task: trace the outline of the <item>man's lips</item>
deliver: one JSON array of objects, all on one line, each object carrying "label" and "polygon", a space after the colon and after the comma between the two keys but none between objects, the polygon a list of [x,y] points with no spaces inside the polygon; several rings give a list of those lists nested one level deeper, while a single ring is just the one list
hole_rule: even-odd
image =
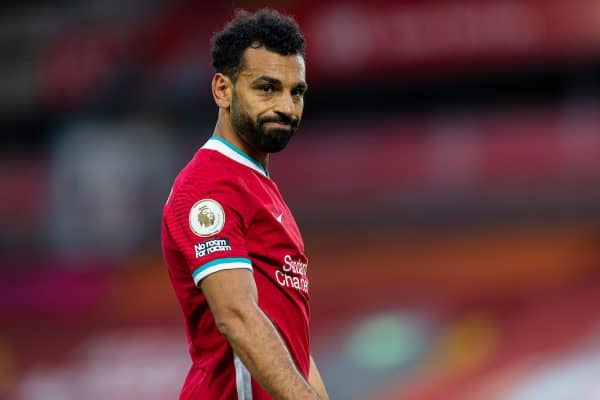
[{"label": "man's lips", "polygon": [[263,124],[271,127],[284,128],[291,128],[291,124],[290,123],[271,121],[268,121]]}]

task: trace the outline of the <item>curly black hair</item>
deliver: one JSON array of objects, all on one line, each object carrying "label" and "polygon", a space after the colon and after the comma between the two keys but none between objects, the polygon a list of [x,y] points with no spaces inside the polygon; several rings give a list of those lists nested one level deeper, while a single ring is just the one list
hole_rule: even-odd
[{"label": "curly black hair", "polygon": [[298,54],[305,58],[305,40],[295,20],[290,16],[284,15],[273,9],[265,8],[252,14],[244,10],[237,10],[234,19],[227,24],[222,31],[215,34],[212,38],[212,44],[211,53],[213,66],[217,72],[222,73],[235,81],[244,64],[243,53],[248,47],[263,47],[270,51],[283,55],[293,55]]}]

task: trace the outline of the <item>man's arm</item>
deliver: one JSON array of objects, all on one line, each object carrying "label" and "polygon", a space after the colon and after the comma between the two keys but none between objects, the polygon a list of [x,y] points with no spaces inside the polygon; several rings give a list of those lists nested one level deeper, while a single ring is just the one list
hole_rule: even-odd
[{"label": "man's arm", "polygon": [[310,358],[310,367],[308,381],[309,383],[315,390],[319,395],[322,400],[329,400],[329,397],[323,381],[318,370],[315,362],[312,356]]},{"label": "man's arm", "polygon": [[296,367],[285,344],[273,324],[257,304],[257,290],[251,271],[243,269],[221,270],[208,276],[201,281],[200,286],[207,300],[219,330],[226,338],[234,351],[251,374],[275,400],[321,400],[314,388],[305,380]]}]

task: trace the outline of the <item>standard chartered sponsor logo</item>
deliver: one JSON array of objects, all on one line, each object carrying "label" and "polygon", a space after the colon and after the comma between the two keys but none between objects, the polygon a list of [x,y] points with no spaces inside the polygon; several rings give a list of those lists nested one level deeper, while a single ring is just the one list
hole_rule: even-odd
[{"label": "standard chartered sponsor logo", "polygon": [[284,258],[284,262],[282,266],[282,270],[276,270],[275,275],[277,281],[281,286],[293,288],[308,293],[309,282],[307,276],[307,263],[305,263],[300,260],[295,260],[291,255],[286,255]]},{"label": "standard chartered sponsor logo", "polygon": [[307,264],[302,262],[303,261],[297,261],[293,259],[290,255],[285,255],[284,260],[283,271],[288,272],[292,272],[296,274],[303,275],[305,276],[307,271]]},{"label": "standard chartered sponsor logo", "polygon": [[275,275],[277,280],[280,285],[286,287],[290,287],[308,293],[308,289],[309,283],[306,277],[299,278],[299,277],[289,275],[279,270],[276,270]]}]

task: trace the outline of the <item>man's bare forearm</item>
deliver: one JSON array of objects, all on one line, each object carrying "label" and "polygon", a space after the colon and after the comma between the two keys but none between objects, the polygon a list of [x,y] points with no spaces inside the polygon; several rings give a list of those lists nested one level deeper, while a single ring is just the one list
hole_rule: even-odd
[{"label": "man's bare forearm", "polygon": [[318,394],[322,400],[329,400],[329,397],[323,381],[320,374],[315,362],[312,356],[310,358],[310,367],[308,380],[309,384],[313,387]]},{"label": "man's bare forearm", "polygon": [[219,324],[219,328],[228,340],[234,351],[252,375],[275,400],[316,400],[320,398],[316,392],[300,373],[294,363],[285,344],[273,324],[257,305],[250,305],[236,311],[235,316],[230,317]]}]

